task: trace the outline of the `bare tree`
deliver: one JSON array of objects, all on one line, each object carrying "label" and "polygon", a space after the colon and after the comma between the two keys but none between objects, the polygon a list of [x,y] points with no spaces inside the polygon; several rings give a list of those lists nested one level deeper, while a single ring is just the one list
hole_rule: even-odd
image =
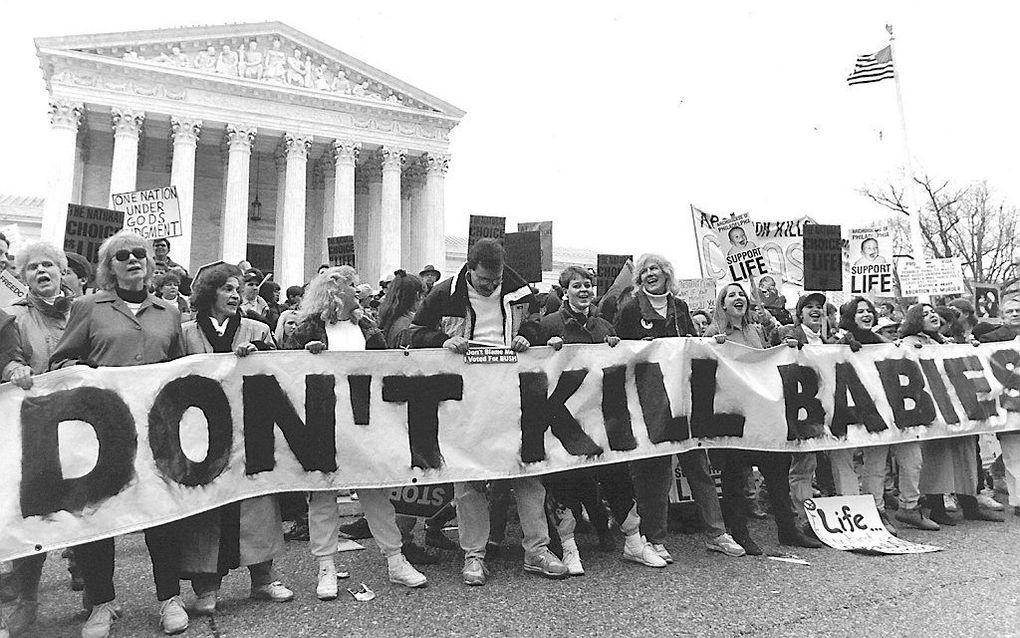
[{"label": "bare tree", "polygon": [[[977,182],[961,188],[951,185],[949,181],[936,182],[927,176],[913,178],[918,191],[924,198],[919,204],[922,208],[921,227],[926,255],[937,258],[956,257],[961,259],[971,281],[999,283],[1004,292],[1020,289],[1020,251],[1016,234],[1020,228],[1020,213],[1017,208],[996,198],[985,182]],[[877,203],[897,213],[891,222],[894,228],[894,248],[897,254],[910,254],[912,250],[910,246],[906,199],[902,187],[890,183],[878,189],[863,188],[860,193]]]}]

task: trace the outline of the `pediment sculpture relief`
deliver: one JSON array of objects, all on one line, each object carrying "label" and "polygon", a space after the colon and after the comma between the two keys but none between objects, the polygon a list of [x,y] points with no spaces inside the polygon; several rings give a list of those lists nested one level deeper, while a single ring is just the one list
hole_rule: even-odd
[{"label": "pediment sculpture relief", "polygon": [[196,47],[189,53],[184,43],[172,45],[157,54],[142,54],[137,49],[144,51],[151,47],[133,47],[86,51],[103,55],[116,54],[126,60],[194,70],[206,73],[237,77],[282,85],[299,87],[426,110],[434,110],[407,96],[391,89],[333,61],[295,47],[289,50],[279,37],[274,37],[266,44],[265,39],[251,39],[235,47],[229,42]]}]

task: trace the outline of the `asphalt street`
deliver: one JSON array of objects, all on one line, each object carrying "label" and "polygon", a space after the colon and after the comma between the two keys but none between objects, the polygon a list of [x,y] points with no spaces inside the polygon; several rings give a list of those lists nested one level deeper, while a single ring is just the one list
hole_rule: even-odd
[{"label": "asphalt street", "polygon": [[[1020,518],[1011,513],[1005,524],[965,522],[934,534],[905,529],[903,537],[944,547],[944,551],[923,555],[869,556],[831,550],[795,550],[810,567],[755,557],[732,558],[705,550],[699,534],[675,534],[669,541],[677,562],[662,571],[622,562],[618,553],[599,553],[595,535],[578,536],[587,574],[564,581],[549,581],[522,571],[522,550],[515,544],[490,563],[491,578],[485,587],[467,587],[460,582],[461,557],[449,551],[443,563],[421,567],[430,580],[427,588],[412,590],[389,584],[384,561],[369,540],[367,550],[340,554],[352,575],[344,584],[354,587],[363,582],[378,595],[372,602],[359,602],[347,595],[325,603],[314,597],[316,566],[304,542],[289,542],[277,565],[285,583],[297,592],[291,603],[256,602],[249,599],[247,571],[235,570],[225,580],[216,617],[193,617],[185,637],[300,636],[572,636],[576,635],[811,636],[1007,636],[1020,634]],[[140,533],[118,538],[116,583],[125,614],[115,625],[113,636],[162,636],[146,550]],[[40,620],[32,636],[77,636],[82,618],[79,593],[70,591],[65,564],[56,551],[47,562],[40,594]],[[754,522],[753,531],[765,550],[779,551],[772,521]],[[519,541],[519,531],[512,530],[507,543]],[[191,586],[182,583],[187,601]]]}]

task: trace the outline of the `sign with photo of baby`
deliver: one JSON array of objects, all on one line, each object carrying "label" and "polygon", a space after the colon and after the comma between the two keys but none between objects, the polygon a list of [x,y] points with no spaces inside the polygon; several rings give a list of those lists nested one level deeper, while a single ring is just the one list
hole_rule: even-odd
[{"label": "sign with photo of baby", "polygon": [[728,278],[732,281],[738,283],[750,283],[756,278],[769,272],[766,262],[761,249],[757,244],[755,240],[754,226],[747,213],[740,215],[735,215],[718,223],[716,227],[721,245],[725,252]]},{"label": "sign with photo of baby", "polygon": [[849,229],[850,295],[872,295],[889,296],[893,294],[893,263],[892,232],[888,225],[884,225]]}]

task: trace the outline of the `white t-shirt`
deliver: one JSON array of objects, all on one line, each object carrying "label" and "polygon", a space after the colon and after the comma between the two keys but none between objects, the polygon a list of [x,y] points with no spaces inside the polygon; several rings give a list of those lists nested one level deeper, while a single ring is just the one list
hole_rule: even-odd
[{"label": "white t-shirt", "polygon": [[360,327],[349,320],[345,320],[334,323],[326,323],[325,327],[327,336],[329,351],[358,351],[365,350],[366,344],[363,332]]},{"label": "white t-shirt", "polygon": [[471,284],[467,281],[468,300],[475,314],[475,322],[472,340],[487,343],[508,345],[509,340],[504,337],[504,321],[501,304],[501,286],[497,287],[493,293],[487,297],[483,296],[475,290]]}]

